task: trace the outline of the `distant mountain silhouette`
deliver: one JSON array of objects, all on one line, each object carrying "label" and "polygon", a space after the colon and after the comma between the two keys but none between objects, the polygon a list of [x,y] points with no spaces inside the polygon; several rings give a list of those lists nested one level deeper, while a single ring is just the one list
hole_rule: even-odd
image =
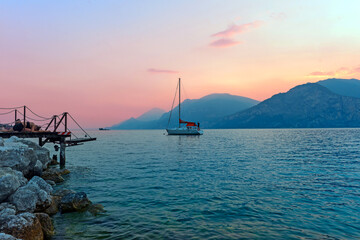
[{"label": "distant mountain silhouette", "polygon": [[[199,99],[185,100],[181,105],[181,119],[188,121],[200,122],[202,127],[206,127],[212,124],[219,119],[225,116],[238,112],[256,105],[258,101],[249,98],[227,94],[211,94]],[[132,118],[121,123],[113,126],[112,129],[163,129],[167,127],[169,121],[170,111],[161,116],[158,120],[146,121],[139,121],[138,119]],[[173,109],[169,126],[178,126],[178,106]]]},{"label": "distant mountain silhouette", "polygon": [[165,112],[165,110],[158,108],[153,108],[140,116],[136,118],[131,118],[127,120],[115,125],[110,128],[114,129],[145,129],[152,128],[156,122]]},{"label": "distant mountain silhouette", "polygon": [[[305,128],[328,127],[360,127],[360,99],[354,97],[342,96],[331,91],[327,88],[316,83],[310,83],[297,86],[285,93],[277,94],[253,107],[226,117],[211,126],[213,128]],[[322,83],[337,91],[344,88],[334,88],[340,81],[335,81],[331,80],[322,81]]]},{"label": "distant mountain silhouette", "polygon": [[143,114],[137,118],[136,119],[136,120],[143,121],[151,121],[158,120],[166,111],[162,109],[158,108],[154,108],[149,111]]},{"label": "distant mountain silhouette", "polygon": [[324,80],[317,82],[317,83],[327,88],[331,91],[340,95],[354,97],[360,98],[360,80],[354,79],[336,79],[335,78],[331,79]]}]

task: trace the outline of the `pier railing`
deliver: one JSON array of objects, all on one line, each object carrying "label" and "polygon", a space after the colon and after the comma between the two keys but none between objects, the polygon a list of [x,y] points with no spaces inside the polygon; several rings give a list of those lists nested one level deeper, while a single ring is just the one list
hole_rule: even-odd
[{"label": "pier railing", "polygon": [[[65,166],[65,147],[79,145],[85,142],[97,140],[96,138],[92,138],[80,125],[70,113],[66,112],[48,117],[42,116],[36,113],[26,106],[20,106],[22,107],[4,108],[0,108],[0,127],[3,128],[3,131],[0,130],[0,137],[7,138],[14,136],[21,138],[39,138],[39,145],[42,146],[47,143],[60,144],[60,165]],[[70,130],[68,124],[68,120],[70,120],[81,130],[85,137],[79,137]],[[38,131],[24,131],[29,121],[33,122],[44,130]],[[19,119],[24,123],[24,130],[19,132],[11,130],[15,123]]]}]

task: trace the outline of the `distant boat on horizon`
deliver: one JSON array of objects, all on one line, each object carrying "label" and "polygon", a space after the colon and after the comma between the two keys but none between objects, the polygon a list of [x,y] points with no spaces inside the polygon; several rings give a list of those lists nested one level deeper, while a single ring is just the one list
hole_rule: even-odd
[{"label": "distant boat on horizon", "polygon": [[100,131],[111,130],[108,128],[99,128]]},{"label": "distant boat on horizon", "polygon": [[171,113],[173,109],[171,109],[168,125],[166,129],[168,135],[201,135],[203,134],[203,130],[200,129],[200,123],[191,122],[182,120],[181,117],[181,79],[179,78],[178,86],[179,92],[179,104],[178,109],[179,107],[179,126],[176,128],[168,128],[169,126],[170,121],[171,117]]}]

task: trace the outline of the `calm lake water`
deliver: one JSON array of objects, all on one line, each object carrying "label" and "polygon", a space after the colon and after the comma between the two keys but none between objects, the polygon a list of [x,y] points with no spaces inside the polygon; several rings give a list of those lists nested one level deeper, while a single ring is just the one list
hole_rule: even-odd
[{"label": "calm lake water", "polygon": [[166,136],[163,131],[156,130],[140,131],[93,131],[89,134],[99,139],[81,146],[67,148],[67,167],[72,172],[62,187],[86,192],[93,203],[101,203],[106,209],[105,213],[95,216],[88,213],[74,213],[55,216],[56,239],[315,239],[349,239],[360,238],[360,129],[300,129],[294,130],[279,129],[275,130],[205,130],[204,136]]}]

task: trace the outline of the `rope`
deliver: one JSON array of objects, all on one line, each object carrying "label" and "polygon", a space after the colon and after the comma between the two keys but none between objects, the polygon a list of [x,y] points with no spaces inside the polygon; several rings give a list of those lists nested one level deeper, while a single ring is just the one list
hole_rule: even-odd
[{"label": "rope", "polygon": [[[28,116],[26,116],[26,119],[31,119],[29,120],[37,121],[41,122],[48,121],[51,119],[53,118],[47,119],[42,119],[38,120],[40,119],[35,119]],[[22,113],[18,112],[18,114],[22,115],[23,117],[24,115]]]},{"label": "rope", "polygon": [[26,107],[26,109],[27,109],[36,116],[40,118],[48,120],[52,119],[52,117],[44,117],[37,114],[33,112],[30,108]]},{"label": "rope", "polygon": [[15,110],[11,110],[11,111],[4,113],[0,113],[0,115],[5,115],[10,113],[15,112]]},{"label": "rope", "polygon": [[[74,133],[70,128],[66,128],[72,133],[72,135],[76,137],[74,138],[80,138],[75,134]],[[62,121],[61,123],[65,128],[65,125]],[[60,118],[58,115],[57,117],[59,120],[60,122]]]},{"label": "rope", "polygon": [[68,114],[70,117],[77,125],[85,134],[91,138],[91,136],[82,128],[72,116],[72,115],[68,113]]},{"label": "rope", "polygon": [[23,108],[25,106],[21,106],[19,107],[4,108],[0,108],[1,109],[11,109],[15,110],[16,109]]},{"label": "rope", "polygon": [[177,89],[176,87],[175,95],[173,100],[171,109],[169,118],[167,126],[168,129],[170,122],[172,114],[173,108],[177,94],[178,89],[179,85],[178,83],[177,85]]}]

